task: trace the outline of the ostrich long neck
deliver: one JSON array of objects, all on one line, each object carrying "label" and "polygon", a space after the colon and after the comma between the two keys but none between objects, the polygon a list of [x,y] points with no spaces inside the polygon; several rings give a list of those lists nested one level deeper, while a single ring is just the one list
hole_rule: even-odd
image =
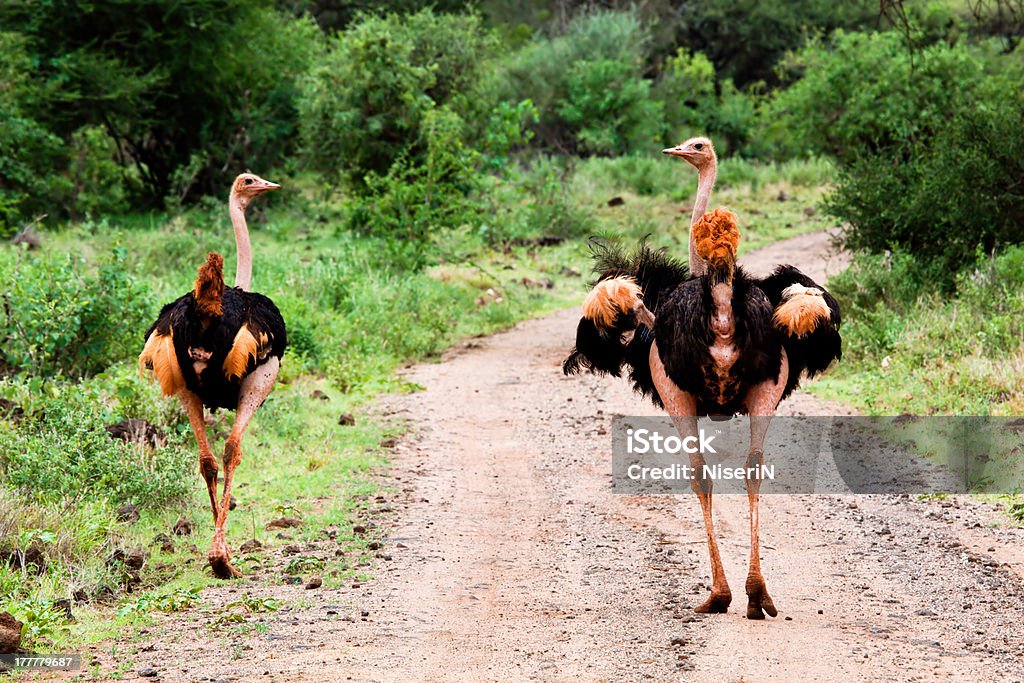
[{"label": "ostrich long neck", "polygon": [[712,190],[715,183],[717,172],[716,160],[712,157],[710,161],[699,169],[698,189],[691,217],[691,225],[689,237],[689,263],[691,275],[700,276],[706,271],[706,265],[697,255],[693,227],[707,210]]},{"label": "ostrich long neck", "polygon": [[252,269],[252,254],[250,240],[245,215],[245,210],[247,206],[247,201],[239,196],[232,194],[229,203],[229,210],[236,240],[236,273],[235,286],[244,290],[249,290],[251,281]]}]

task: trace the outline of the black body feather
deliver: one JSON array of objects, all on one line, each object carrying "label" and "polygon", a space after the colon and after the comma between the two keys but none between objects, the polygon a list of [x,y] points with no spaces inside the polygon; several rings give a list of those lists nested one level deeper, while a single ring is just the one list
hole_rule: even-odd
[{"label": "black body feather", "polygon": [[[212,409],[221,408],[236,409],[239,397],[240,379],[228,380],[223,371],[224,361],[232,348],[236,335],[244,324],[254,336],[266,335],[270,345],[270,356],[283,357],[287,343],[287,335],[284,321],[276,305],[266,296],[233,287],[225,287],[221,298],[223,313],[220,317],[204,317],[199,313],[195,297],[191,292],[164,306],[155,322],[146,332],[146,339],[154,330],[163,336],[173,331],[175,355],[187,388],[200,397],[204,405]],[[201,373],[197,375],[189,348],[202,349],[212,354]],[[259,361],[251,355],[243,377],[254,370]]]},{"label": "black body feather", "polygon": [[654,336],[657,341],[659,354],[668,376],[681,389],[697,397],[697,414],[721,414],[728,415],[745,412],[742,403],[747,388],[763,381],[778,377],[781,364],[782,336],[772,328],[773,307],[768,297],[741,268],[736,268],[733,278],[733,294],[734,342],[739,352],[722,392],[716,395],[708,388],[719,384],[713,372],[714,362],[710,352],[714,339],[709,322],[713,312],[710,277],[704,276],[691,279],[675,289],[654,314],[656,318]]},{"label": "black body feather", "polygon": [[[575,374],[584,369],[617,377],[621,376],[624,367],[629,367],[629,378],[637,392],[651,399],[656,406],[661,406],[661,401],[653,383],[649,362],[649,356],[654,338],[654,332],[638,325],[633,315],[619,314],[612,331],[600,331],[591,321],[581,317],[577,330],[576,346],[563,364],[564,374]],[[619,245],[592,240],[591,245],[598,277],[595,282],[623,275],[633,277],[642,289],[644,303],[648,310],[655,311],[663,300],[690,277],[687,265],[667,255],[666,249],[652,249],[642,242],[633,254],[627,254]],[[623,345],[622,337],[630,332],[635,332],[628,344]]]},{"label": "black body feather", "polygon": [[[652,381],[649,358],[652,342],[657,341],[659,355],[671,380],[681,389],[697,397],[699,415],[731,415],[745,412],[744,396],[751,386],[777,377],[781,366],[781,350],[785,348],[790,371],[782,399],[796,389],[804,372],[813,377],[841,357],[840,314],[838,302],[820,286],[793,266],[779,266],[768,278],[753,278],[737,267],[733,277],[734,342],[740,352],[726,382],[718,383],[710,350],[714,340],[710,324],[713,307],[711,295],[712,280],[709,276],[690,277],[686,265],[642,244],[631,257],[617,247],[598,243],[594,248],[598,281],[622,275],[632,276],[643,289],[645,306],[656,316],[654,332],[638,326],[632,314],[619,314],[613,329],[604,332],[584,317],[578,324],[576,346],[563,364],[563,372],[571,375],[584,369],[619,377],[626,366],[636,391],[648,397],[659,407],[663,406]],[[772,325],[773,310],[782,302],[785,288],[795,284],[822,289],[832,317],[802,338],[782,332]],[[624,345],[623,340],[628,332],[635,331],[631,340]]]}]

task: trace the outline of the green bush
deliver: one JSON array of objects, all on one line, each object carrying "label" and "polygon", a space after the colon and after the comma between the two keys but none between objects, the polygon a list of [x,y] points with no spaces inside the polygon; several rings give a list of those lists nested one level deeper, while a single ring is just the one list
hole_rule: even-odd
[{"label": "green bush", "polygon": [[765,112],[770,138],[792,152],[809,151],[832,154],[840,161],[837,187],[826,203],[829,212],[848,224],[843,234],[846,247],[880,253],[895,246],[939,265],[936,276],[950,290],[957,270],[975,261],[979,249],[986,253],[1002,245],[1024,241],[1024,192],[1018,180],[1024,172],[1024,142],[1019,133],[1024,123],[1024,97],[1020,89],[1022,67],[1004,59],[987,63],[963,46],[934,45],[912,53],[901,35],[891,34],[837,34],[831,48],[816,42],[796,58],[806,69],[805,77],[775,97]]},{"label": "green bush", "polygon": [[330,178],[345,177],[356,189],[366,189],[369,175],[385,176],[400,158],[416,166],[428,155],[426,135],[422,129],[430,111],[445,106],[465,120],[487,114],[493,106],[472,96],[495,41],[476,15],[458,16],[438,15],[428,9],[409,15],[364,16],[346,32],[338,35],[307,77],[298,103],[303,139],[313,167]]},{"label": "green bush", "polygon": [[[786,60],[784,68],[802,76],[788,88],[777,91],[762,113],[767,142],[775,147],[777,157],[810,153],[831,155],[842,161],[866,157],[884,156],[894,145],[926,140],[946,126],[951,115],[965,104],[982,74],[983,64],[963,46],[934,45],[915,54],[908,51],[904,37],[895,32],[866,34],[837,31],[831,42],[815,41]],[[890,156],[890,164],[901,160]]]},{"label": "green bush", "polygon": [[[202,160],[184,194],[193,196],[213,190],[223,192],[223,170],[266,169],[278,164],[292,150],[296,121],[293,103],[297,78],[304,73],[321,40],[315,22],[278,13],[272,0],[154,0],[140,5],[131,3],[8,2],[0,4],[0,24],[22,36],[30,58],[26,72],[44,86],[30,116],[67,144],[82,126],[102,126],[123,152],[120,163],[135,165],[147,204],[158,207],[170,188],[173,174],[194,157]],[[46,164],[49,170],[65,170],[61,164]],[[37,201],[45,198],[34,191],[29,195]]]},{"label": "green bush", "polygon": [[849,2],[835,2],[831,0],[694,0],[687,3],[685,12],[672,12],[678,17],[675,42],[707,55],[723,78],[732,79],[742,87],[761,81],[772,83],[776,80],[775,65],[785,53],[803,44],[808,33],[829,35],[834,29],[873,28],[877,22],[878,4],[864,0]]},{"label": "green bush", "polygon": [[568,24],[563,34],[552,37],[539,37],[517,52],[495,76],[505,84],[500,89],[506,99],[519,100],[529,98],[538,108],[539,120],[535,130],[539,142],[547,149],[588,154],[617,154],[636,149],[653,147],[661,136],[661,105],[650,97],[650,82],[643,77],[649,45],[649,37],[636,12],[597,11],[580,14]]},{"label": "green bush", "polygon": [[714,138],[719,155],[743,151],[748,145],[757,121],[756,100],[751,94],[738,90],[730,78],[716,84],[715,67],[703,53],[692,53],[685,48],[679,48],[676,54],[666,60],[653,92],[664,108],[666,136],[662,140],[667,144],[675,144],[693,135],[708,135]]},{"label": "green bush", "polygon": [[986,255],[999,248],[1024,242],[1024,191],[1019,180],[1024,176],[1024,140],[1019,133],[1024,127],[1024,95],[1014,87],[1021,79],[1012,73],[982,79],[976,92],[983,106],[972,97],[961,103],[959,109],[948,112],[944,126],[929,138],[896,145],[882,158],[859,158],[840,168],[836,191],[826,200],[829,212],[851,224],[844,232],[844,241],[850,248],[880,251],[894,244],[942,267],[937,275],[947,290],[953,287],[955,272],[977,260],[979,252]]},{"label": "green bush", "polygon": [[192,456],[186,448],[164,448],[157,451],[111,438],[104,428],[103,412],[87,397],[79,396],[80,388],[71,385],[59,387],[51,385],[52,398],[36,402],[37,418],[23,420],[17,427],[0,429],[0,467],[5,482],[37,502],[52,502],[110,498],[116,504],[131,502],[155,508],[182,499],[193,489],[191,477],[186,476],[192,465]]},{"label": "green bush", "polygon": [[79,257],[44,253],[38,256],[19,250],[0,251],[0,277],[10,285],[2,295],[0,319],[0,366],[11,371],[46,377],[61,375],[79,377],[98,373],[116,361],[133,357],[139,350],[142,332],[149,322],[146,317],[151,308],[152,291],[125,270],[126,250],[119,248],[96,269],[89,269]]},{"label": "green bush", "polygon": [[68,213],[77,218],[112,213],[125,213],[129,207],[129,193],[133,187],[137,188],[138,175],[118,163],[116,142],[112,139],[104,128],[97,126],[85,126],[73,134],[70,149],[70,162],[68,168],[68,177],[72,186],[66,208]]},{"label": "green bush", "polygon": [[458,115],[446,108],[428,110],[421,124],[424,150],[422,158],[415,161],[407,157],[397,158],[386,175],[369,174],[366,193],[354,201],[349,220],[350,226],[359,231],[382,237],[390,237],[391,262],[416,267],[423,266],[428,257],[424,244],[433,233],[474,222],[483,208],[480,197],[480,155],[465,146],[462,140],[464,126]]},{"label": "green bush", "polygon": [[0,120],[4,121],[0,128],[0,236],[9,236],[24,222],[38,214],[45,212],[67,194],[69,184],[58,172],[68,161],[60,139],[35,118],[39,106],[48,99],[49,89],[33,76],[32,60],[25,38],[17,34],[0,32]]}]

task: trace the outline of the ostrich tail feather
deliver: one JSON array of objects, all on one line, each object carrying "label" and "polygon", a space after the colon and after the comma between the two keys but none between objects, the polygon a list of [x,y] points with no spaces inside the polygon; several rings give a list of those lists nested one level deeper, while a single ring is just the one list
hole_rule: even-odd
[{"label": "ostrich tail feather", "polygon": [[210,252],[205,263],[199,268],[193,292],[197,307],[202,315],[206,317],[218,317],[223,314],[222,303],[222,296],[224,288],[223,271],[224,260],[222,256],[216,253]]}]

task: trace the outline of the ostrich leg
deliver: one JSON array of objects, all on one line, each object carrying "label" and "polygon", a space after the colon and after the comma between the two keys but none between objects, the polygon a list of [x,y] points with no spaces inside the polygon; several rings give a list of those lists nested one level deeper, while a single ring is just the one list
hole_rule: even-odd
[{"label": "ostrich leg", "polygon": [[[705,602],[695,608],[696,613],[725,613],[731,601],[731,594],[725,574],[713,528],[712,507],[712,481],[696,476],[690,481],[701,505],[706,533],[712,572],[712,585],[711,594]],[[665,407],[682,438],[697,435],[696,398],[691,394],[682,390],[668,377],[654,343],[650,353],[650,364],[654,383]],[[696,473],[702,473],[705,462],[701,452],[690,454],[690,463]]]},{"label": "ostrich leg", "polygon": [[216,487],[219,468],[216,458],[212,454],[207,438],[203,404],[200,398],[196,394],[184,388],[179,395],[180,402],[187,413],[199,447],[200,455],[200,472],[207,485],[215,525],[218,517],[218,507],[216,493]]},{"label": "ostrich leg", "polygon": [[217,517],[213,540],[208,558],[215,575],[223,579],[241,576],[230,564],[230,557],[225,538],[225,528],[229,511],[233,473],[241,461],[241,442],[248,425],[256,410],[263,402],[272,389],[280,367],[280,361],[276,357],[272,357],[242,380],[236,417],[231,433],[225,445],[224,459],[225,471],[224,489]]},{"label": "ostrich leg", "polygon": [[[766,381],[752,387],[748,392],[745,401],[750,419],[751,443],[745,465],[747,469],[764,464],[763,445],[771,419],[774,414],[785,387],[789,372],[787,355],[782,350],[782,359],[779,377],[773,381]],[[750,565],[745,587],[748,598],[747,619],[763,620],[766,612],[771,617],[777,616],[777,611],[767,590],[760,566],[759,539],[759,492],[761,479],[759,473],[756,478],[748,477],[746,481],[750,514]]]}]

